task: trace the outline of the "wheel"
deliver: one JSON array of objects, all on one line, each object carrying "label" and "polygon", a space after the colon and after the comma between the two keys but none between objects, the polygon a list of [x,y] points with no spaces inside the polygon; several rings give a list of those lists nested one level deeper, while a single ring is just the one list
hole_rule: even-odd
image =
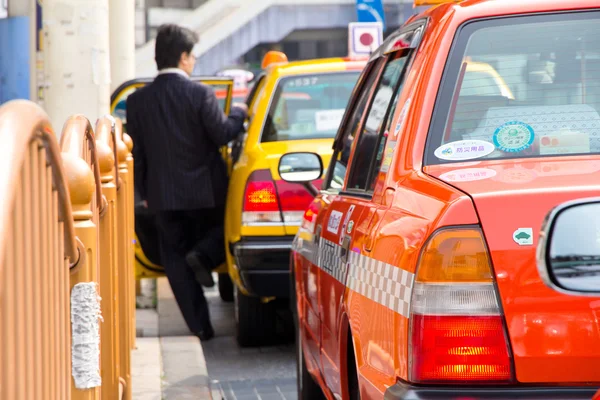
[{"label": "wheel", "polygon": [[324,400],[326,399],[319,385],[314,380],[307,369],[302,348],[302,337],[300,333],[299,325],[297,325],[296,334],[296,354],[297,382],[298,400]]},{"label": "wheel", "polygon": [[259,297],[247,296],[240,292],[236,285],[235,290],[235,305],[236,335],[238,344],[242,347],[258,346],[268,344],[272,344],[276,337],[277,322],[275,302],[264,303]]},{"label": "wheel", "polygon": [[221,299],[225,302],[232,302],[234,299],[234,290],[233,283],[228,273],[218,273],[218,286],[219,292]]}]

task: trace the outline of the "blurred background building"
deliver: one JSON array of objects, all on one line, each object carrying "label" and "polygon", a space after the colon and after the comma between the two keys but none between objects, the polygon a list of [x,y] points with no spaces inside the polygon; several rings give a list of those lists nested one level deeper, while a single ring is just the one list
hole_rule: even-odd
[{"label": "blurred background building", "polygon": [[298,60],[348,55],[349,32],[348,27],[351,22],[378,22],[383,24],[384,37],[396,29],[408,18],[421,10],[413,8],[413,0],[0,0],[0,104],[13,99],[28,99],[41,104],[55,121],[63,121],[74,112],[86,115],[102,115],[108,112],[111,92],[123,82],[135,78],[155,76],[154,41],[159,25],[169,23],[184,25],[199,33],[200,41],[193,51],[197,59],[195,74],[213,75],[232,67],[258,72],[263,55],[271,49],[285,52],[289,60]]}]

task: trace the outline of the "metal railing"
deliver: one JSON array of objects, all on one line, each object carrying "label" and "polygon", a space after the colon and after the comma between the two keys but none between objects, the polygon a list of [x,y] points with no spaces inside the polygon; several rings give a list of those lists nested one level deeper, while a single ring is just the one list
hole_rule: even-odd
[{"label": "metal railing", "polygon": [[134,217],[133,212],[133,167],[131,139],[122,133],[122,125],[111,117],[101,117],[94,128],[84,116],[76,115],[65,121],[59,146],[46,114],[39,106],[27,101],[12,101],[0,107],[0,260],[0,371],[0,399],[22,400],[37,399],[68,400],[131,399],[130,354],[135,342],[135,302],[133,260]]}]

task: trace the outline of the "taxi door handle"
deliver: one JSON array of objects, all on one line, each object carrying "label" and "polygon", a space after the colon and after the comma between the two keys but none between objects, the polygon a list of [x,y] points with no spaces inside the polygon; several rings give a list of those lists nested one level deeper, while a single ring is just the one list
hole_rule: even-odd
[{"label": "taxi door handle", "polygon": [[350,236],[345,236],[343,240],[342,246],[342,250],[341,254],[342,262],[347,262],[351,238]]}]

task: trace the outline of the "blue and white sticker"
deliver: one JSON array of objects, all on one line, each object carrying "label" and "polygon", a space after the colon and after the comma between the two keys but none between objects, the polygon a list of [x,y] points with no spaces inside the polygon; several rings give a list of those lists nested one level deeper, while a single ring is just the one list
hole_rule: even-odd
[{"label": "blue and white sticker", "polygon": [[481,158],[486,156],[494,152],[495,148],[493,144],[489,142],[481,140],[463,140],[461,141],[451,142],[438,147],[433,154],[438,158],[444,160],[458,161]]},{"label": "blue and white sticker", "polygon": [[494,144],[498,150],[511,153],[520,152],[530,147],[534,141],[534,131],[532,127],[524,122],[516,121],[511,121],[502,125],[495,130],[493,137]]}]

